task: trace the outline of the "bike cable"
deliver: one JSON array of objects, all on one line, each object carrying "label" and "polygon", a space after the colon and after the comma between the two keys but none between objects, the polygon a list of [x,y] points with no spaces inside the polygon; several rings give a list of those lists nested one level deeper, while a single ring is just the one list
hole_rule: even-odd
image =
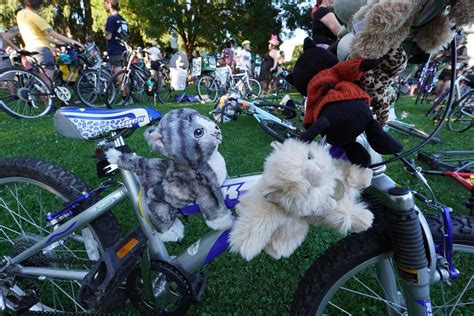
[{"label": "bike cable", "polygon": [[428,143],[438,134],[440,130],[443,126],[447,117],[451,111],[454,97],[454,93],[456,76],[457,50],[456,52],[456,37],[453,37],[450,45],[451,51],[451,68],[450,81],[450,90],[449,94],[448,103],[441,119],[436,127],[433,131],[426,139],[416,146],[412,148],[401,154],[398,154],[394,157],[375,164],[370,165],[369,168],[374,168],[391,163],[409,155],[410,155],[426,145]]}]

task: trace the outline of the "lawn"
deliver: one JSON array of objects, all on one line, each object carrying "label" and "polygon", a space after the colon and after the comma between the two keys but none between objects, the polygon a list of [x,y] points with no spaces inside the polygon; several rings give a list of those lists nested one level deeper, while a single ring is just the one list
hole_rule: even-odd
[{"label": "lawn", "polygon": [[[294,291],[301,276],[316,257],[342,236],[320,228],[312,228],[304,243],[290,258],[277,261],[263,254],[248,263],[236,254],[226,253],[205,268],[209,284],[203,303],[191,309],[191,314],[270,314],[279,315],[288,313]],[[66,139],[58,135],[53,128],[53,115],[33,120],[17,120],[0,112],[0,158],[16,156],[27,156],[45,159],[73,172],[82,178],[92,186],[97,186],[101,181],[95,174],[95,161],[90,157],[94,154],[95,143]],[[237,121],[233,121],[222,126],[224,141],[220,149],[226,161],[229,176],[234,176],[262,171],[264,159],[270,152],[270,143],[272,139],[262,131],[255,120],[249,116],[241,116]],[[453,181],[446,178],[433,176],[429,179],[440,201],[451,206],[459,213],[465,213],[464,201],[469,197],[468,192]],[[426,145],[424,151],[455,150],[474,150],[473,136],[474,128],[463,134],[452,133],[443,127],[439,136],[445,141],[440,145]],[[410,113],[404,121],[413,123],[426,131],[431,131],[434,127],[432,121],[424,115],[430,105],[415,105],[413,98],[403,97],[397,105],[397,113],[404,111]],[[200,216],[186,220],[186,234],[184,240],[169,247],[171,253],[178,254],[208,230]],[[421,189],[416,179],[405,173],[400,163],[396,162],[388,166],[388,174],[396,181],[402,185]],[[140,155],[151,157],[154,155],[145,143],[141,130],[134,133],[126,142]],[[114,211],[124,228],[128,230],[138,224],[130,217],[132,213],[130,203],[126,202]],[[213,108],[212,104],[177,104],[169,106],[158,105],[158,109],[164,113],[174,108],[185,106],[194,108],[206,115]],[[394,133],[407,149],[412,147],[420,141],[408,136]]]}]

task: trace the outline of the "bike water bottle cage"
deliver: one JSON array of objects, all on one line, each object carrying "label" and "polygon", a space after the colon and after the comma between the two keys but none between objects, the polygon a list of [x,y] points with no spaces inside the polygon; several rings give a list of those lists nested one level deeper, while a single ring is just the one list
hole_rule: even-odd
[{"label": "bike water bottle cage", "polygon": [[54,119],[54,125],[57,132],[61,135],[68,138],[84,140],[90,140],[105,137],[112,131],[119,131],[127,129],[134,129],[148,125],[159,121],[162,116],[160,112],[151,108],[144,107],[117,109],[108,109],[108,110],[89,108],[68,107],[63,107],[56,111]]}]

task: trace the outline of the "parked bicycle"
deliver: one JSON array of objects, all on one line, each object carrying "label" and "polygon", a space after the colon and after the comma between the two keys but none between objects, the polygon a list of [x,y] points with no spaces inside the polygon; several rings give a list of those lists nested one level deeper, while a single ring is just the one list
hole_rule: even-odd
[{"label": "parked bicycle", "polygon": [[219,96],[221,96],[228,92],[238,93],[243,99],[250,99],[258,97],[261,93],[261,87],[259,82],[255,79],[251,79],[246,71],[238,74],[233,74],[229,67],[221,67],[216,70],[213,76],[209,75],[205,75],[200,78],[197,85],[197,91],[200,99],[206,101],[215,102]]},{"label": "parked bicycle", "polygon": [[[474,124],[474,90],[470,89],[462,98],[453,105],[453,109],[448,117],[448,121],[447,128],[451,131],[462,133],[468,131]],[[474,86],[474,83],[471,84]]]},{"label": "parked bicycle", "polygon": [[[87,106],[99,107],[104,106],[104,100],[98,97],[105,89],[105,84],[110,78],[110,73],[106,70],[97,65],[95,61],[90,58],[89,52],[72,46],[65,45],[65,52],[60,55],[60,59],[65,63],[69,63],[73,67],[66,81],[62,79],[61,74],[58,70],[58,64],[55,64],[56,70],[53,78],[49,78],[41,66],[34,57],[38,53],[21,50],[17,53],[22,57],[31,57],[32,61],[32,69],[26,70],[17,66],[8,67],[0,70],[0,82],[4,82],[0,94],[3,110],[10,115],[16,118],[36,118],[48,114],[51,110],[56,98],[64,104],[67,105],[72,101],[72,96],[69,86],[75,76],[77,76],[76,82],[73,88],[79,100]],[[110,93],[115,95],[115,90],[111,88]],[[45,82],[43,78],[46,78],[48,82]]]}]

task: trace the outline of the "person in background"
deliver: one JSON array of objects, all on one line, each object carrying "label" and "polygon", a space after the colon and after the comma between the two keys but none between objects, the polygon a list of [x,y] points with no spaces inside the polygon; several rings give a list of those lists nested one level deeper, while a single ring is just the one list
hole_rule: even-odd
[{"label": "person in background", "polygon": [[236,66],[240,73],[241,72],[245,72],[246,71],[250,77],[252,73],[251,68],[252,70],[251,63],[251,45],[250,47],[251,42],[245,39],[242,43],[242,49],[240,53],[238,55],[236,59],[237,59]]},{"label": "person in background", "polygon": [[17,24],[21,35],[26,46],[25,49],[28,51],[34,51],[39,53],[33,57],[42,65],[45,74],[41,73],[39,74],[47,85],[51,86],[51,82],[49,78],[53,78],[55,66],[55,61],[53,53],[50,48],[50,43],[61,45],[69,44],[83,47],[82,44],[55,31],[53,29],[38,13],[43,3],[43,0],[24,0],[25,9],[20,10],[17,14]]},{"label": "person in background", "polygon": [[338,37],[342,37],[347,32],[344,26],[341,26],[335,15],[332,11],[334,4],[334,0],[318,0],[316,4],[313,8],[311,13],[312,23],[312,31],[313,39],[317,45],[321,47],[326,49],[328,48],[337,41]]},{"label": "person in background", "polygon": [[157,43],[158,42],[154,41],[151,43],[151,47],[147,49],[149,60],[150,58],[150,66],[152,74],[156,81],[157,80],[158,80],[159,69],[160,65],[160,60],[162,59],[161,50],[157,47]]},{"label": "person in background", "polygon": [[235,53],[233,47],[233,41],[229,40],[227,40],[225,46],[226,44],[226,46],[223,51],[223,55],[225,60],[225,64],[228,66],[233,70],[235,65]]},{"label": "person in background", "polygon": [[173,54],[170,59],[170,63],[169,64],[170,68],[179,68],[187,70],[189,67],[189,62],[186,54],[180,50],[179,49],[175,49]]},{"label": "person in background", "polygon": [[280,44],[277,35],[272,35],[270,40],[268,42],[268,53],[264,57],[261,65],[259,81],[260,81],[262,86],[263,94],[268,94],[270,87],[273,74],[277,72],[277,61],[279,53],[278,52],[278,48]]},{"label": "person in background", "polygon": [[[112,68],[113,73],[115,74],[121,71],[124,60],[124,53],[126,48],[121,41],[127,41],[128,37],[128,23],[119,13],[120,9],[119,0],[104,0],[104,9],[109,15],[106,22],[104,35],[106,40],[106,48],[109,59],[109,63]],[[131,98],[127,98],[128,91],[122,91],[123,98],[122,105],[134,103]],[[121,81],[121,77],[117,77],[117,81]]]}]

